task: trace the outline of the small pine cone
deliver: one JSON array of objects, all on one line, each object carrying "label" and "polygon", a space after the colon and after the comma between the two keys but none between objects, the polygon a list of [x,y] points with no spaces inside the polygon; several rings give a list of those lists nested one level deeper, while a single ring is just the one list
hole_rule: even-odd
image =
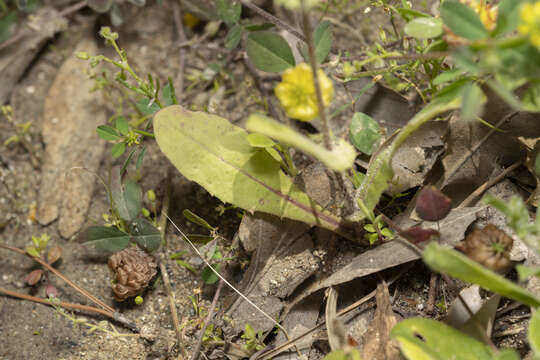
[{"label": "small pine cone", "polygon": [[464,242],[457,247],[460,250],[473,260],[496,272],[503,273],[507,272],[514,264],[510,259],[510,254],[513,244],[513,239],[493,224],[488,224],[482,229],[476,229],[467,235]]},{"label": "small pine cone", "polygon": [[157,265],[152,257],[138,247],[129,247],[110,256],[108,260],[108,265],[115,277],[112,288],[116,301],[122,301],[128,298],[141,294],[151,280],[157,273]]}]

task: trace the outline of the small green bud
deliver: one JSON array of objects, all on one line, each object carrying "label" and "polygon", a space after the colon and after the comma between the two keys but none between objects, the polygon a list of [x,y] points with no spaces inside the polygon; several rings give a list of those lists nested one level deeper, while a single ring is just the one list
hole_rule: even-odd
[{"label": "small green bud", "polygon": [[82,60],[88,60],[90,57],[88,53],[86,52],[77,52],[76,55],[76,57]]},{"label": "small green bud", "polygon": [[150,213],[148,209],[144,208],[142,208],[141,211],[143,215],[143,216],[148,217],[150,216]]},{"label": "small green bud", "polygon": [[156,195],[154,191],[152,190],[148,190],[147,192],[147,196],[148,200],[153,202],[154,201],[156,200]]},{"label": "small green bud", "polygon": [[136,298],[135,296],[135,304],[140,305],[142,304],[144,300],[143,299],[141,296],[137,296]]},{"label": "small green bud", "polygon": [[211,36],[215,35],[219,29],[221,22],[219,21],[211,21],[207,23],[205,27],[205,32],[209,34]]}]

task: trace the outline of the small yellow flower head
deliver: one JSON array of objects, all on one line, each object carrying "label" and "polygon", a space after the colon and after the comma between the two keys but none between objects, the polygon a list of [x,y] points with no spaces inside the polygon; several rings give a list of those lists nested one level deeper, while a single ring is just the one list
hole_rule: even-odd
[{"label": "small yellow flower head", "polygon": [[461,0],[461,2],[466,4],[472,8],[479,16],[486,29],[490,31],[494,29],[496,25],[498,10],[497,6],[490,5],[484,0]]},{"label": "small yellow flower head", "polygon": [[[293,68],[287,69],[282,76],[282,82],[275,87],[274,91],[284,109],[289,117],[304,121],[310,121],[318,116],[318,110],[315,87],[311,68],[307,63],[302,63]],[[318,75],[318,79],[320,84],[324,105],[327,106],[331,101],[333,97],[333,85],[331,80],[319,68]]]},{"label": "small yellow flower head", "polygon": [[522,6],[520,13],[521,21],[518,27],[518,31],[523,34],[529,36],[531,42],[534,46],[540,50],[540,1],[536,1],[535,3],[527,3]]}]

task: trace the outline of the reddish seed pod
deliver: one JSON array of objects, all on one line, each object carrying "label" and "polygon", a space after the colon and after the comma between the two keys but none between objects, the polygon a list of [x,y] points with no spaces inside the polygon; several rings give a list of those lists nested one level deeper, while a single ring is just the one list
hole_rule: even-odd
[{"label": "reddish seed pod", "polygon": [[429,240],[437,240],[440,238],[440,234],[437,230],[433,229],[425,229],[419,226],[415,226],[408,229],[402,231],[398,234],[410,242],[414,244],[418,244],[423,243]]},{"label": "reddish seed pod", "polygon": [[447,216],[451,209],[451,200],[439,190],[435,186],[430,185],[423,188],[417,198],[416,205],[416,212],[421,219],[428,221],[437,221],[442,219]]},{"label": "reddish seed pod", "polygon": [[50,298],[53,298],[51,297],[57,298],[58,296],[58,292],[57,288],[53,285],[52,284],[48,284],[46,287],[46,296]]}]

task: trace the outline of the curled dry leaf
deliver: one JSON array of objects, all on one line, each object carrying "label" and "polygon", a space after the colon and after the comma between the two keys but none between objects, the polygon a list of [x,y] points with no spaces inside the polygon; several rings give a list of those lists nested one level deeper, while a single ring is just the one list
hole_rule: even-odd
[{"label": "curled dry leaf", "polygon": [[62,254],[62,248],[59,246],[54,246],[48,251],[47,258],[47,262],[51,265],[53,264],[61,258]]},{"label": "curled dry leaf", "polygon": [[451,209],[451,200],[439,190],[435,187],[430,185],[421,190],[416,202],[416,212],[421,219],[429,221],[437,221],[442,219],[447,216]]},{"label": "curled dry leaf", "polygon": [[43,274],[43,270],[39,269],[35,270],[33,270],[33,271],[26,275],[24,280],[28,285],[33,286],[37,284],[40,280]]},{"label": "curled dry leaf", "polygon": [[114,275],[114,282],[111,286],[116,300],[121,301],[134,296],[141,294],[147,286],[152,278],[157,274],[157,265],[152,257],[137,247],[131,247],[120,251],[110,256],[108,261],[108,265]]},{"label": "curled dry leaf", "polygon": [[513,239],[493,224],[488,224],[482,229],[476,229],[467,235],[463,243],[456,247],[473,260],[494,271],[504,273],[512,267],[513,263],[510,259],[510,254],[513,244]]}]

